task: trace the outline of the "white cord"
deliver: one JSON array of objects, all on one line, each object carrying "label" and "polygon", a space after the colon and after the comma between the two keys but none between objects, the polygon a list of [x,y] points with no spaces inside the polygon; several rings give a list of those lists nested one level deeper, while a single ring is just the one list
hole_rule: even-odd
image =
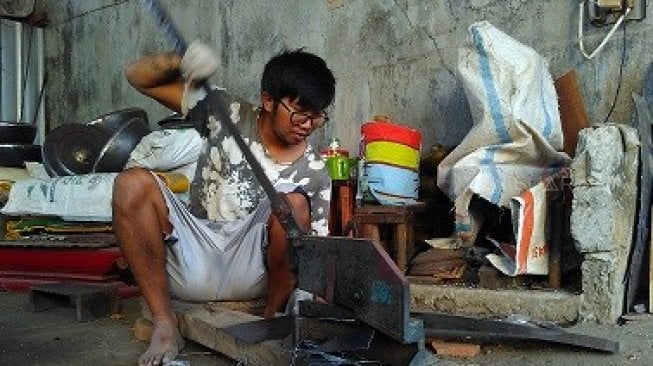
[{"label": "white cord", "polygon": [[625,12],[621,15],[612,28],[596,49],[588,55],[585,50],[583,41],[584,37],[583,34],[584,12],[584,7],[588,0],[584,0],[579,3],[579,11],[578,34],[578,38],[580,50],[583,55],[586,59],[592,59],[605,45],[628,15],[631,12],[632,8],[627,8]]}]

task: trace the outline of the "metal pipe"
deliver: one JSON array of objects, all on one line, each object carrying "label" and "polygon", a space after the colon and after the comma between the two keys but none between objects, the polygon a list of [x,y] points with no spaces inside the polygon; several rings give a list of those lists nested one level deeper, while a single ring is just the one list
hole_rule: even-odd
[{"label": "metal pipe", "polygon": [[37,70],[37,82],[39,93],[37,97],[34,123],[37,129],[37,134],[35,144],[42,145],[45,139],[46,126],[45,125],[45,94],[44,90],[45,86],[45,71],[44,48],[44,37],[43,28],[37,27],[36,30],[36,48]]},{"label": "metal pipe", "polygon": [[22,109],[22,100],[21,96],[23,92],[23,88],[22,51],[22,23],[18,22],[15,22],[15,70],[16,110],[16,121],[21,121],[22,117],[21,115]]}]

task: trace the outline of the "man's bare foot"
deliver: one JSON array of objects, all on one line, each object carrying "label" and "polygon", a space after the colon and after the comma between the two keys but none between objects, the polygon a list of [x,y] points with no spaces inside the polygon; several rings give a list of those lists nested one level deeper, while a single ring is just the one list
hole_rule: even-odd
[{"label": "man's bare foot", "polygon": [[139,366],[147,366],[162,365],[166,362],[173,361],[184,346],[184,341],[175,322],[167,321],[154,322],[154,329],[150,340],[150,344],[146,352],[141,355],[139,359]]}]

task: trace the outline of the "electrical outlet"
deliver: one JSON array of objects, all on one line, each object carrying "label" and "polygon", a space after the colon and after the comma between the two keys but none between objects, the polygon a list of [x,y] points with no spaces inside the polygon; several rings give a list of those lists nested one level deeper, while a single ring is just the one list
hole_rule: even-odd
[{"label": "electrical outlet", "polygon": [[591,23],[596,26],[604,26],[614,24],[622,15],[626,8],[630,8],[630,11],[625,21],[636,20],[640,20],[646,17],[646,0],[591,0],[587,2],[588,10],[588,17]]},{"label": "electrical outlet", "polygon": [[610,11],[617,11],[621,10],[622,5],[622,1],[620,0],[596,0],[596,5],[600,8]]}]

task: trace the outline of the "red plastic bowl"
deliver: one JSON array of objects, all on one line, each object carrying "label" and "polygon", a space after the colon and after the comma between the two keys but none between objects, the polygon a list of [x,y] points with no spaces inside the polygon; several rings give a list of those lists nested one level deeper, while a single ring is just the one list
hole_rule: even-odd
[{"label": "red plastic bowl", "polygon": [[364,144],[375,141],[390,141],[400,143],[406,145],[420,151],[421,145],[421,131],[401,125],[393,123],[378,121],[365,123],[361,127],[361,133]]}]

